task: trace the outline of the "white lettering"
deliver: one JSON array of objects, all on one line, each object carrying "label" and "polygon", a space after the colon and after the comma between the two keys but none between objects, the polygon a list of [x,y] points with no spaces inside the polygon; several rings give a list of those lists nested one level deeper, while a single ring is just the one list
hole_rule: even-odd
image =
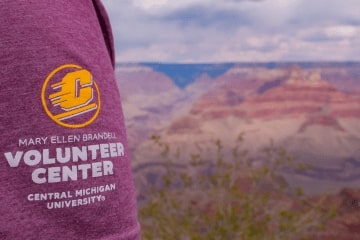
[{"label": "white lettering", "polygon": [[32,178],[33,182],[37,184],[41,184],[46,183],[46,179],[45,176],[40,177],[42,176],[39,175],[45,175],[46,171],[46,169],[44,168],[37,168],[39,169],[35,169],[32,174]]},{"label": "white lettering", "polygon": [[55,164],[56,160],[55,162],[55,158],[50,158],[49,155],[49,151],[48,149],[44,149],[43,152],[43,163],[46,164]]},{"label": "white lettering", "polygon": [[64,166],[62,170],[62,181],[69,181],[69,179],[74,180],[72,181],[77,180],[77,167],[75,166],[71,166],[71,170],[70,167],[66,166]]},{"label": "white lettering", "polygon": [[85,161],[87,161],[87,150],[86,146],[83,146],[81,150],[78,147],[74,147],[72,148],[73,162],[78,162],[79,159]]},{"label": "white lettering", "polygon": [[94,160],[97,158],[97,152],[99,149],[99,145],[90,145],[89,147],[88,145],[88,150],[91,151],[91,159]]},{"label": "white lettering", "polygon": [[110,157],[109,152],[109,144],[100,144],[101,159],[102,158],[106,158]]},{"label": "white lettering", "polygon": [[118,152],[118,156],[124,156],[124,148],[123,144],[119,142],[120,143],[116,143],[117,145]]},{"label": "white lettering", "polygon": [[65,152],[63,153],[61,148],[58,148],[56,149],[57,161],[61,163],[65,163],[69,162],[71,158],[70,149],[71,148],[64,148]]},{"label": "white lettering", "polygon": [[61,168],[59,167],[51,167],[49,168],[48,169],[48,182],[51,183],[61,182]]},{"label": "white lettering", "polygon": [[24,155],[24,162],[29,166],[34,166],[40,163],[41,162],[42,156],[40,152],[36,150],[28,150]]},{"label": "white lettering", "polygon": [[83,165],[79,165],[78,167],[79,171],[80,169],[82,173],[82,179],[87,179],[88,177],[88,169],[92,168],[91,167],[91,164],[81,164]]},{"label": "white lettering", "polygon": [[84,180],[88,179],[90,177],[94,178],[99,177],[112,175],[114,174],[113,163],[110,161],[104,161],[102,162],[97,162],[90,164],[84,164],[69,166],[55,167],[51,167],[47,169],[45,168],[38,168],[34,170],[32,174],[32,178],[33,182],[38,184],[49,183],[54,183],[72,181],[76,181],[81,179]]},{"label": "white lettering", "polygon": [[103,175],[105,176],[109,175],[113,175],[114,174],[113,167],[113,163],[110,161],[103,161],[103,169],[104,167]]},{"label": "white lettering", "polygon": [[92,165],[92,177],[101,177],[103,172],[102,169],[102,162],[98,162],[90,164]]},{"label": "white lettering", "polygon": [[17,151],[14,157],[11,152],[9,152],[5,153],[5,158],[7,159],[8,163],[10,166],[11,167],[18,167],[22,156],[23,154],[23,152],[21,151]]}]

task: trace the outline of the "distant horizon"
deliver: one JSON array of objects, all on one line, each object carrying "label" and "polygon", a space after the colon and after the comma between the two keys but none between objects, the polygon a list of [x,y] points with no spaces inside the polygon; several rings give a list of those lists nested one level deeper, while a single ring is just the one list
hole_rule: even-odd
[{"label": "distant horizon", "polygon": [[182,89],[189,85],[189,84],[194,83],[197,79],[205,74],[212,79],[214,79],[221,75],[225,73],[230,69],[236,66],[249,67],[249,68],[256,67],[261,67],[269,69],[286,68],[294,66],[298,66],[303,69],[315,68],[322,67],[335,67],[356,68],[360,67],[360,61],[349,61],[337,62],[333,61],[323,62],[302,62],[250,62],[246,63],[244,62],[222,63],[158,63],[154,62],[142,63],[117,63],[115,67],[138,66],[143,66],[148,67],[157,72],[161,72],[170,78],[178,87]]},{"label": "distant horizon", "polygon": [[320,64],[318,63],[325,64],[360,64],[360,60],[355,60],[333,61],[330,60],[326,61],[315,60],[307,61],[303,61],[299,60],[300,61],[247,61],[249,62],[243,61],[238,61],[210,62],[179,62],[173,61],[175,62],[167,61],[141,61],[137,62],[127,61],[129,62],[123,61],[117,61],[116,60],[115,65],[146,65],[150,64],[169,65],[214,65],[233,64],[237,64],[241,65],[244,64],[249,65],[253,64],[256,65],[273,63],[280,64]]}]

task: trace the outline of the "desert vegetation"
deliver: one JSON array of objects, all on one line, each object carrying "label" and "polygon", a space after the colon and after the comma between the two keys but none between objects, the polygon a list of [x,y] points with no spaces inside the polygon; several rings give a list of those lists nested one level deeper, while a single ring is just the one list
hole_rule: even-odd
[{"label": "desert vegetation", "polygon": [[178,240],[226,240],[230,239],[251,240],[259,240],[316,239],[315,235],[321,231],[325,231],[327,222],[336,216],[335,210],[330,206],[325,207],[326,195],[314,197],[305,196],[301,188],[289,186],[282,173],[284,168],[290,167],[302,170],[312,167],[298,162],[283,149],[271,144],[261,152],[263,156],[261,161],[254,161],[249,155],[247,150],[242,148],[243,135],[240,134],[230,152],[225,152],[222,140],[213,140],[214,150],[211,160],[200,153],[193,153],[188,156],[189,160],[181,163],[182,167],[177,167],[179,163],[179,151],[168,143],[164,142],[160,136],[152,136],[152,141],[159,151],[158,153],[164,164],[165,169],[155,183],[149,185],[145,197],[139,204],[139,214],[142,227],[142,238],[149,240],[155,239]]}]

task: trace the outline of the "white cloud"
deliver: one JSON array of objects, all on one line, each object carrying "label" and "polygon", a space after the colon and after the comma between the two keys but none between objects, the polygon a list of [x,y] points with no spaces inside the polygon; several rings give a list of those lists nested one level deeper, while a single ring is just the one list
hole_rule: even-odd
[{"label": "white cloud", "polygon": [[339,26],[330,26],[325,29],[325,31],[326,35],[332,38],[351,38],[356,36],[358,32],[356,27],[347,25],[341,25]]},{"label": "white cloud", "polygon": [[134,3],[134,6],[138,7],[146,11],[150,11],[157,10],[160,8],[165,7],[163,6],[168,5],[169,1],[170,0],[134,0],[133,5]]},{"label": "white cloud", "polygon": [[152,61],[171,62],[273,61],[291,60],[296,61],[327,60],[360,60],[360,14],[360,1],[356,0],[264,0],[260,1],[240,0],[183,0],[179,1],[171,0],[103,0],[111,19],[116,41],[117,60],[124,62]]}]

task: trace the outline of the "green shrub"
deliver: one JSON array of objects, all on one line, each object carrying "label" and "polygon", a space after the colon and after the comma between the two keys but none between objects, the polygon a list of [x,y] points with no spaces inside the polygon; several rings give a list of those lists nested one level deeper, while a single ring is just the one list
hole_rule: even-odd
[{"label": "green shrub", "polygon": [[263,151],[264,159],[260,164],[254,164],[248,156],[248,152],[240,147],[244,137],[240,135],[231,151],[231,157],[224,158],[224,147],[219,139],[214,142],[215,149],[214,159],[203,159],[201,153],[194,153],[189,156],[190,160],[184,163],[184,168],[175,168],[174,161],[179,158],[177,151],[172,155],[170,145],[163,142],[159,136],[153,136],[152,140],[162,150],[159,154],[165,163],[166,169],[159,183],[152,186],[145,199],[139,206],[139,215],[142,228],[142,239],[191,240],[230,240],[234,239],[247,240],[267,240],[310,239],[314,232],[324,229],[326,221],[333,216],[331,210],[322,207],[326,197],[308,199],[300,188],[292,189],[282,175],[282,167],[287,166],[293,166],[304,170],[310,167],[303,164],[297,164],[292,157],[288,155],[284,149],[278,148],[272,144]]}]

